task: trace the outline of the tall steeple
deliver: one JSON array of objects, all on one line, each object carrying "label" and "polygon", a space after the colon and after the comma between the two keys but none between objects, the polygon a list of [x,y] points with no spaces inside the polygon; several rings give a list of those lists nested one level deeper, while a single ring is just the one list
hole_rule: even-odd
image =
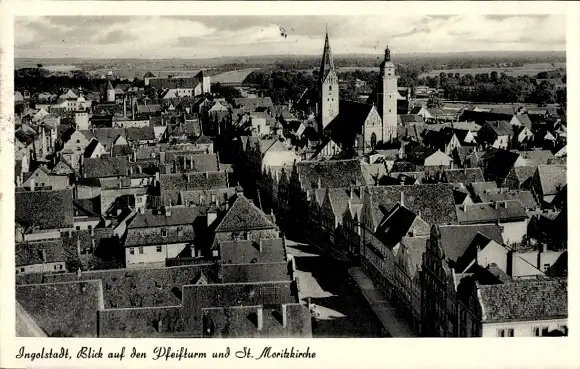
[{"label": "tall steeple", "polygon": [[398,94],[397,81],[399,77],[396,74],[396,69],[394,64],[391,60],[391,54],[388,45],[385,50],[384,60],[380,66],[380,71],[382,82],[382,102],[380,112],[382,117],[383,131],[383,138],[385,142],[392,142],[392,140],[396,138],[397,130],[397,100]]},{"label": "tall steeple", "polygon": [[388,46],[388,44],[385,51],[385,56],[384,61],[387,62],[391,61],[390,54],[390,50]]},{"label": "tall steeple", "polygon": [[335,71],[335,69],[329,42],[329,37],[328,32],[326,32],[325,41],[319,76],[319,83],[321,84],[325,79],[329,71]]},{"label": "tall steeple", "polygon": [[338,76],[336,72],[332,56],[329,40],[328,30],[325,36],[325,41],[319,75],[318,88],[318,118],[322,131],[333,120],[339,115],[339,91]]}]

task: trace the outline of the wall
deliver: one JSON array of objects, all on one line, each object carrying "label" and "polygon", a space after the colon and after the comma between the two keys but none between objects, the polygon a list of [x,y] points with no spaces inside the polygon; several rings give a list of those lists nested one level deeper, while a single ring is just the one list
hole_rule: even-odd
[{"label": "wall", "polygon": [[131,127],[138,128],[146,127],[150,126],[150,121],[148,120],[122,120],[120,121],[114,121],[113,124],[113,128],[127,128]]},{"label": "wall", "polygon": [[37,323],[44,332],[49,336],[97,337],[97,310],[103,308],[103,289],[100,281],[90,280],[84,281],[16,286],[16,299]]},{"label": "wall", "polygon": [[282,166],[285,164],[292,165],[297,158],[297,156],[294,151],[290,150],[285,151],[268,151],[264,156],[262,162],[262,166],[261,171],[268,167],[273,166]]},{"label": "wall", "polygon": [[[141,247],[129,247],[125,248],[126,266],[128,268],[133,268],[141,266],[145,264],[155,263],[165,265],[165,258],[174,258],[185,249],[189,245],[186,243],[178,243],[180,244],[158,245],[153,245]],[[157,251],[157,246],[161,246],[161,251]],[[141,248],[143,249],[143,254],[139,253]],[[132,249],[135,254],[130,254]]]},{"label": "wall", "polygon": [[558,329],[559,325],[567,325],[567,319],[557,319],[555,320],[527,321],[520,322],[498,323],[491,323],[483,324],[482,329],[482,337],[498,337],[498,329],[505,329],[507,334],[507,329],[514,329],[514,337],[533,337],[533,327],[539,327],[541,333],[542,327],[548,327],[549,331],[556,329]]},{"label": "wall", "polygon": [[93,229],[99,224],[100,220],[101,219],[97,218],[91,217],[92,218],[84,217],[74,217],[73,224],[73,225],[76,230],[86,230]]},{"label": "wall", "polygon": [[99,187],[77,185],[75,188],[75,193],[76,191],[75,197],[80,200],[83,199],[92,199],[101,195],[101,188]]},{"label": "wall", "polygon": [[492,146],[492,147],[497,148],[508,149],[509,141],[510,136],[498,136],[494,142]]},{"label": "wall", "polygon": [[486,268],[490,263],[495,263],[499,269],[505,272],[507,271],[508,259],[508,249],[499,244],[492,240],[489,244],[478,253],[478,263],[481,267]]},{"label": "wall", "polygon": [[147,189],[143,187],[138,188],[116,189],[106,190],[102,190],[100,194],[101,196],[101,211],[102,213],[106,212],[109,208],[115,201],[119,197],[127,195],[141,195],[146,193]]},{"label": "wall", "polygon": [[48,273],[62,271],[66,271],[65,261],[61,262],[57,262],[31,265],[21,266],[15,268],[16,274],[37,273]]},{"label": "wall", "polygon": [[454,160],[442,152],[438,151],[433,154],[427,158],[425,159],[424,166],[444,166],[449,167],[450,163]]},{"label": "wall", "polygon": [[504,242],[508,245],[512,243],[520,243],[525,235],[527,234],[528,221],[527,219],[522,221],[505,223],[501,223],[502,231],[502,235]]}]

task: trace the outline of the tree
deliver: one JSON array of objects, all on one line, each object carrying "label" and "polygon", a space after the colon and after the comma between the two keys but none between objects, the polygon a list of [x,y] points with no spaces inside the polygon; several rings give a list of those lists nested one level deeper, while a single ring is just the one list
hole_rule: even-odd
[{"label": "tree", "polygon": [[427,104],[427,108],[440,108],[442,107],[442,103],[439,97],[437,96],[433,96],[429,98]]}]

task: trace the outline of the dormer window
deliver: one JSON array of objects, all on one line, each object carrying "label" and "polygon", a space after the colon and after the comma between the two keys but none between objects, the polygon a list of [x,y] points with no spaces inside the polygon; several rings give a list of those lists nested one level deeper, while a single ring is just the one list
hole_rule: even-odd
[{"label": "dormer window", "polygon": [[167,231],[166,229],[162,229],[161,232],[161,236],[166,237],[167,235]]}]

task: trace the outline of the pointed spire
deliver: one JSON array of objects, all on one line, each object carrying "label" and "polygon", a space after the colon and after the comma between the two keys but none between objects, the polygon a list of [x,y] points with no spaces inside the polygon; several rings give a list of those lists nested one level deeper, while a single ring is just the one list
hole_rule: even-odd
[{"label": "pointed spire", "polygon": [[388,44],[385,50],[385,62],[387,62],[391,61],[390,50]]},{"label": "pointed spire", "polygon": [[110,79],[107,84],[107,90],[114,90],[113,86],[112,85]]},{"label": "pointed spire", "polygon": [[323,53],[320,71],[319,76],[319,82],[322,83],[326,77],[329,71],[334,71],[335,69],[329,42],[328,30],[326,33]]}]

